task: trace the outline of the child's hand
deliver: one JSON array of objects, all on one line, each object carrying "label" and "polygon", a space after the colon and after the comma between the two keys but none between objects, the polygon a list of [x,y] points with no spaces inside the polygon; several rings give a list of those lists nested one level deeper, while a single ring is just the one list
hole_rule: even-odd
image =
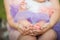
[{"label": "child's hand", "polygon": [[42,26],[46,23],[43,21],[40,22],[35,24],[36,25],[29,26],[29,28],[24,34],[35,36],[39,34],[40,34],[40,33],[42,29],[41,30]]},{"label": "child's hand", "polygon": [[19,25],[19,27],[22,31],[23,29],[23,33],[29,30],[30,28],[29,27],[33,25],[31,23],[24,19],[25,20],[22,20],[18,21]]},{"label": "child's hand", "polygon": [[47,26],[45,24],[47,23],[45,21],[41,21],[39,22],[34,25],[33,24],[33,28],[32,33],[34,33],[29,35],[34,35],[35,36],[41,34],[42,29],[43,31],[44,26]]},{"label": "child's hand", "polygon": [[[33,31],[35,35],[42,34],[43,34],[43,30],[48,27],[49,23],[43,22],[44,21],[40,22],[34,25],[34,29],[35,28]],[[41,25],[40,26],[40,24],[41,24]]]}]

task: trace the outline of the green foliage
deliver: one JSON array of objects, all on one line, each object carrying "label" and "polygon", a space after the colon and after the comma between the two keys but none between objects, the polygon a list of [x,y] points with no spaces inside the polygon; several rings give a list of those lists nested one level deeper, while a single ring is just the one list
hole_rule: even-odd
[{"label": "green foliage", "polygon": [[0,0],[0,18],[4,18],[5,19],[6,18],[4,6],[3,0]]}]

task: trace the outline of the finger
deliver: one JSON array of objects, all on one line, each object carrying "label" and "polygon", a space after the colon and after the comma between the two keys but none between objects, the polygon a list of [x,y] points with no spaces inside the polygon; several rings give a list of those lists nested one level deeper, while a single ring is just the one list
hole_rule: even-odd
[{"label": "finger", "polygon": [[34,33],[39,33],[37,34],[41,33],[41,30],[33,30]]},{"label": "finger", "polygon": [[33,34],[29,34],[29,35],[34,36],[36,35],[32,33]]},{"label": "finger", "polygon": [[30,32],[25,30],[23,34],[24,35],[28,35],[29,33]]}]

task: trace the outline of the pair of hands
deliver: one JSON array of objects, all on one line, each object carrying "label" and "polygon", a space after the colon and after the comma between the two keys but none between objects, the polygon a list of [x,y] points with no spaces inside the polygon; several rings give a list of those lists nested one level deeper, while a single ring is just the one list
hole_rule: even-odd
[{"label": "pair of hands", "polygon": [[[44,28],[43,27],[39,27],[45,24],[45,22],[43,21],[39,22],[34,25],[33,25],[29,22],[26,20],[21,20],[17,22],[20,24],[19,27],[22,32],[22,35],[30,35],[35,36],[39,34],[41,34],[41,33]],[[22,25],[22,26],[21,27],[21,25]]]}]

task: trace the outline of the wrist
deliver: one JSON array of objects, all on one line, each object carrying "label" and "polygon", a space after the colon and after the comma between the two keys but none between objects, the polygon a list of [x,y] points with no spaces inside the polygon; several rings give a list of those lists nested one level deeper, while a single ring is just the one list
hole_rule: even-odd
[{"label": "wrist", "polygon": [[45,28],[49,26],[49,23],[45,23],[42,27],[43,28]]},{"label": "wrist", "polygon": [[22,35],[23,33],[24,29],[23,31],[23,25],[19,24],[17,24],[17,31],[19,31]]}]

